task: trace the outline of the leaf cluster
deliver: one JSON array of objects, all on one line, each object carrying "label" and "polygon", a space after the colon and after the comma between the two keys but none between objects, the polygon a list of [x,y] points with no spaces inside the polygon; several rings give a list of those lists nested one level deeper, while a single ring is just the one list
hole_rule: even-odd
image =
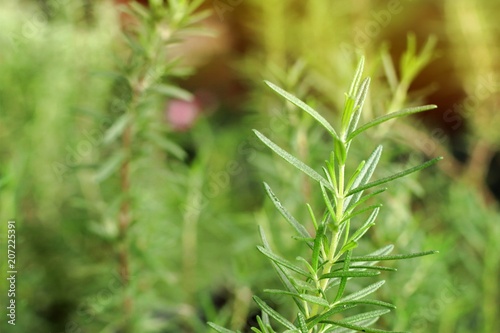
[{"label": "leaf cluster", "polygon": [[[285,289],[264,290],[268,293],[287,296],[297,305],[297,316],[293,322],[288,320],[259,297],[254,296],[254,300],[262,311],[262,317],[257,318],[259,326],[251,329],[257,333],[267,333],[276,332],[271,323],[271,318],[288,332],[312,333],[354,332],[391,332],[371,327],[380,317],[394,309],[394,305],[369,297],[385,283],[384,279],[352,293],[348,293],[346,287],[349,280],[353,279],[375,277],[383,271],[395,271],[391,267],[376,265],[380,262],[407,259],[431,254],[435,251],[396,255],[391,255],[394,246],[389,245],[366,255],[358,256],[352,254],[359,240],[374,226],[381,204],[368,204],[369,200],[386,191],[383,185],[437,163],[442,158],[436,158],[422,164],[383,178],[371,180],[384,148],[378,145],[366,160],[361,162],[355,170],[348,172],[346,165],[352,141],[369,129],[393,119],[433,109],[435,105],[407,108],[381,116],[359,126],[359,121],[370,83],[370,78],[361,79],[365,60],[361,59],[350,87],[345,97],[345,104],[339,129],[335,129],[322,115],[301,100],[270,82],[265,82],[273,91],[309,115],[330,134],[332,141],[332,151],[321,173],[280,147],[259,131],[253,130],[258,138],[267,146],[286,161],[318,183],[324,201],[323,214],[319,219],[308,204],[308,208],[315,232],[314,236],[283,206],[268,184],[264,183],[265,190],[276,208],[295,231],[297,239],[308,247],[311,253],[310,260],[300,257],[293,261],[283,258],[272,250],[261,227],[260,233],[263,244],[257,249],[270,260]],[[233,332],[210,322],[211,327],[222,333]],[[344,313],[353,308],[361,309],[358,314]],[[364,216],[362,224],[353,218]]]},{"label": "leaf cluster", "polygon": [[191,35],[199,36],[206,33],[196,26],[207,16],[209,12],[199,10],[202,1],[194,1],[170,0],[168,7],[161,1],[150,1],[149,9],[134,1],[120,8],[126,18],[124,31],[121,35],[124,49],[122,53],[126,55],[125,59],[117,60],[118,66],[117,70],[98,73],[113,80],[113,85],[107,115],[100,120],[108,125],[102,140],[103,146],[117,153],[107,154],[107,158],[98,167],[94,178],[99,182],[103,182],[115,173],[123,162],[130,158],[127,153],[117,146],[121,145],[120,140],[126,131],[130,129],[134,144],[134,148],[138,153],[132,156],[140,156],[145,147],[151,146],[181,160],[186,158],[186,154],[180,146],[168,137],[168,128],[161,123],[164,116],[160,111],[164,107],[157,104],[169,99],[176,99],[190,101],[194,98],[191,93],[179,87],[177,81],[189,75],[193,69],[182,63],[180,56],[173,55],[172,48],[177,46],[187,37]]}]

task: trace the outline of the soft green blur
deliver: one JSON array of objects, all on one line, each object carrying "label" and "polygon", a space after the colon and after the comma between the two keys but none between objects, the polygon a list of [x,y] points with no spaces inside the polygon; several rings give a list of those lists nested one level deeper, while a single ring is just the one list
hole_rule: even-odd
[{"label": "soft green blur", "polygon": [[[134,302],[131,332],[209,332],[205,321],[213,321],[247,333],[257,310],[251,299],[252,292],[268,298],[261,290],[280,286],[271,266],[255,248],[258,243],[257,224],[264,226],[275,249],[289,259],[300,255],[289,228],[264,195],[262,181],[267,180],[298,219],[310,228],[305,202],[319,204],[321,191],[257,142],[250,129],[256,128],[308,163],[319,167],[332,148],[326,145],[323,132],[305,115],[273,94],[261,81],[267,79],[297,95],[335,124],[359,56],[365,54],[368,74],[373,79],[363,121],[403,107],[432,102],[440,107],[433,114],[388,125],[364,136],[365,147],[351,153],[363,159],[381,139],[386,147],[381,163],[391,170],[379,170],[377,176],[383,176],[442,154],[445,158],[438,167],[398,181],[382,197],[383,209],[363,248],[370,249],[394,243],[398,253],[436,249],[440,254],[394,265],[399,272],[383,274],[387,282],[379,295],[399,308],[378,323],[378,328],[441,333],[494,332],[500,312],[500,263],[498,202],[500,195],[500,118],[497,111],[500,95],[500,29],[496,19],[500,4],[495,1],[339,1],[335,0],[285,1],[271,0],[205,1],[204,7],[215,13],[195,34],[215,28],[214,45],[229,45],[222,55],[207,55],[205,62],[192,68],[192,79],[173,81],[184,89],[207,91],[217,98],[190,129],[177,133],[164,118],[165,107],[172,98],[160,98],[141,106],[147,116],[137,125],[139,142],[132,150],[132,172],[133,222],[130,228],[131,283],[125,287],[120,280],[118,253],[123,245],[117,239],[120,195],[120,173],[109,159],[120,152],[104,141],[112,134],[114,115],[108,110],[116,94],[116,72],[128,54],[116,5],[109,1],[1,1],[0,8],[0,332],[119,332],[123,298],[130,297]],[[17,308],[16,327],[6,324],[6,222],[12,218],[17,222]],[[281,297],[271,304],[292,319],[292,303]],[[181,59],[200,57],[194,43],[181,47]],[[219,74],[242,88],[220,90],[217,85]],[[144,139],[152,128],[166,137],[155,143]],[[227,40],[240,38],[245,44],[243,53]],[[203,75],[212,64],[218,63],[214,76]],[[169,71],[185,71],[180,64]]]}]

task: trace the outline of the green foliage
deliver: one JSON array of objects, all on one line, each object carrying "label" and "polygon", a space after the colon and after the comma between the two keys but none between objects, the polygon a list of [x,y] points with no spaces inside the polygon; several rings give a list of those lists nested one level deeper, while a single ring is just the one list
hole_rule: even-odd
[{"label": "green foliage", "polygon": [[[140,279],[141,283],[148,285],[159,283],[169,286],[166,276],[166,257],[159,238],[153,243],[147,242],[161,227],[174,229],[175,223],[169,220],[173,215],[169,208],[160,208],[150,195],[156,193],[165,198],[175,187],[168,184],[176,177],[189,171],[180,163],[186,154],[181,147],[170,138],[170,128],[164,123],[165,113],[165,103],[172,99],[192,101],[193,95],[179,87],[177,81],[190,73],[192,69],[182,64],[180,59],[171,55],[171,48],[189,36],[202,34],[195,26],[208,15],[206,11],[197,11],[201,1],[172,0],[167,4],[151,0],[149,8],[134,2],[121,9],[132,21],[121,34],[123,45],[122,58],[117,59],[115,71],[102,73],[113,80],[109,108],[104,112],[110,124],[103,136],[103,143],[99,152],[100,160],[92,175],[105,202],[116,203],[107,205],[103,215],[109,216],[117,222],[115,226],[116,231],[111,237],[111,246],[118,259],[117,265],[124,288],[119,297],[120,308],[114,310],[122,312],[122,318],[112,325],[125,331],[133,332],[150,325],[152,313],[147,316],[138,316],[137,309],[146,307],[152,309],[159,307],[164,301],[161,296],[149,292],[145,294],[141,293],[137,278],[143,270],[155,272]],[[197,240],[194,232],[199,217],[199,213],[180,216],[184,223],[183,251],[187,254],[181,260],[184,267],[183,291],[187,301],[192,287],[192,267],[185,262],[194,258],[189,256],[195,248]],[[193,168],[183,185],[190,188],[185,200],[196,201],[194,197],[199,193],[201,180],[197,169]],[[106,237],[104,225],[96,224],[95,230],[101,237]],[[162,328],[168,326],[167,322],[158,320]],[[165,167],[175,170],[170,176]],[[153,210],[156,218],[147,219]]]},{"label": "green foliage", "polygon": [[[172,326],[177,330],[180,324],[167,319],[187,302],[194,286],[187,284],[181,288],[174,288],[185,272],[178,270],[180,252],[165,251],[181,238],[184,226],[178,207],[185,202],[184,190],[188,185],[197,193],[197,174],[190,171],[184,161],[187,155],[165,120],[165,107],[170,99],[192,99],[192,95],[179,87],[179,81],[194,71],[169,51],[186,38],[206,33],[196,27],[208,12],[199,10],[200,1],[171,0],[168,4],[156,1],[147,7],[134,2],[129,6],[117,6],[112,2],[88,2],[89,7],[82,7],[82,1],[64,1],[28,2],[4,1],[0,6],[0,46],[4,51],[0,65],[0,127],[2,134],[0,150],[0,213],[2,220],[15,219],[19,226],[18,261],[19,273],[17,298],[18,312],[17,328],[21,331],[60,332],[78,331],[115,332],[159,331]],[[185,240],[185,261],[192,260],[190,240]],[[5,320],[0,323],[0,331],[10,330]],[[7,269],[1,260],[2,280]],[[82,20],[88,8],[91,20]],[[165,318],[155,318],[159,308]],[[3,255],[3,222],[0,240]],[[8,294],[2,282],[0,289],[3,295]],[[2,296],[0,302],[3,308],[7,299]]]},{"label": "green foliage", "polygon": [[[500,314],[498,279],[500,272],[498,181],[499,114],[497,110],[499,83],[496,15],[500,1],[401,2],[398,13],[389,11],[394,2],[241,0],[221,1],[151,0],[148,5],[116,5],[124,1],[2,0],[0,8],[0,256],[7,252],[5,221],[16,219],[18,255],[17,328],[19,332],[126,332],[206,333],[208,320],[221,332],[308,332],[322,326],[336,332],[383,330],[444,333],[495,332]],[[204,108],[193,128],[180,133],[171,130],[164,114],[170,98],[191,101],[194,94]],[[416,175],[412,166],[442,154],[447,159],[434,170]],[[422,111],[428,100],[439,101],[440,110],[401,121],[394,118]],[[325,270],[335,224],[339,224],[335,265]],[[208,44],[219,49],[213,54],[203,52],[203,61],[194,68],[185,65]],[[344,211],[338,221],[340,165],[344,164]],[[365,54],[370,61],[352,79],[354,54]],[[439,249],[439,260],[401,260],[428,254],[418,249]],[[218,39],[199,42],[211,27],[223,32]],[[5,310],[9,285],[0,282],[0,305]],[[0,260],[0,281],[6,281],[7,261]],[[122,254],[128,255],[129,280],[123,272]],[[203,9],[212,7],[216,15],[205,20]],[[236,89],[226,89],[228,83],[243,76]],[[254,250],[260,234],[254,231],[257,220],[263,245]],[[2,319],[0,332],[13,329]],[[128,175],[130,187],[123,186],[122,174]],[[200,67],[200,75],[183,82]],[[471,23],[479,29],[462,29]],[[384,192],[383,206],[377,201]],[[219,5],[225,12],[222,22]]]},{"label": "green foliage", "polygon": [[[324,169],[325,177],[257,131],[254,132],[262,142],[285,160],[318,183],[324,198],[323,214],[319,220],[310,209],[315,231],[314,237],[286,210],[268,185],[264,184],[267,192],[275,206],[295,230],[297,234],[297,240],[310,248],[311,256],[309,260],[299,257],[295,263],[281,257],[270,247],[262,228],[260,230],[263,246],[258,247],[259,251],[271,260],[286,289],[280,290],[265,290],[269,293],[288,296],[296,303],[298,312],[296,320],[292,323],[257,296],[253,298],[264,313],[286,329],[282,332],[313,332],[320,333],[356,330],[366,332],[390,332],[368,327],[378,320],[380,316],[389,312],[393,305],[376,300],[367,300],[366,297],[374,293],[384,284],[384,280],[372,284],[355,292],[349,293],[347,287],[348,280],[376,276],[390,267],[374,266],[381,261],[409,259],[436,253],[432,251],[399,255],[390,255],[393,246],[388,246],[364,256],[353,256],[353,252],[362,238],[374,224],[381,205],[367,205],[366,200],[383,191],[378,191],[363,196],[363,192],[433,165],[442,158],[437,158],[417,166],[378,180],[370,181],[381,155],[382,147],[377,147],[368,159],[360,163],[359,167],[350,174],[346,167],[351,143],[364,131],[391,119],[432,109],[437,106],[432,105],[401,110],[375,119],[361,126],[357,126],[368,89],[369,78],[361,82],[364,60],[361,59],[347,96],[340,129],[337,133],[332,125],[315,110],[291,94],[269,82],[265,83],[278,94],[312,116],[331,135],[333,151]],[[269,323],[259,321],[259,329],[254,328],[254,332],[276,332]],[[369,307],[360,309],[356,315],[343,314],[348,310],[361,305],[369,305]],[[229,332],[213,323],[209,324],[219,332]],[[370,306],[383,307],[387,309],[369,311]],[[368,212],[368,217],[360,221],[358,217]],[[340,319],[334,319],[340,315],[344,317]]]}]

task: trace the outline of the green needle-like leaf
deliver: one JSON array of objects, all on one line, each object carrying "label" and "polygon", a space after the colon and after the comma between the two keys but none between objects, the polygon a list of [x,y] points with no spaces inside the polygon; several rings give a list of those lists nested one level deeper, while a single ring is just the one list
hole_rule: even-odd
[{"label": "green needle-like leaf", "polygon": [[[390,331],[378,329],[376,329],[364,326],[360,326],[340,321],[329,321],[329,323],[343,327],[353,330],[357,332],[376,333],[412,333],[406,331],[402,332]],[[328,332],[332,332],[334,331],[330,331]]]},{"label": "green needle-like leaf", "polygon": [[261,246],[257,246],[258,250],[274,262],[279,266],[285,267],[293,271],[306,277],[309,277],[309,273],[301,268],[278,256],[273,253],[267,249]]},{"label": "green needle-like leaf", "polygon": [[372,277],[376,276],[380,274],[380,272],[366,271],[355,271],[349,270],[351,271],[338,271],[325,274],[321,276],[320,275],[320,279],[331,278],[353,277]]},{"label": "green needle-like leaf", "polygon": [[351,264],[350,269],[367,269],[385,271],[397,271],[397,269],[395,268],[382,266],[378,266],[372,265],[374,266],[368,265],[352,265]]},{"label": "green needle-like leaf", "polygon": [[300,297],[301,298],[306,301],[310,303],[317,304],[324,307],[329,307],[329,305],[328,301],[323,298],[306,294],[301,294]]},{"label": "green needle-like leaf", "polygon": [[308,333],[308,330],[304,315],[300,312],[299,312],[297,317],[298,325],[299,323],[299,328],[301,333]]},{"label": "green needle-like leaf", "polygon": [[305,238],[311,238],[311,236],[305,228],[305,227],[298,222],[281,203],[273,192],[268,184],[264,183],[265,189],[269,197],[275,206],[281,214],[285,219],[296,231],[300,235]]},{"label": "green needle-like leaf", "polygon": [[340,221],[336,221],[334,217],[336,216],[334,207],[331,202],[331,200],[324,186],[321,183],[321,189],[323,197],[324,202],[328,210],[334,221],[335,225],[339,224]]},{"label": "green needle-like leaf", "polygon": [[[328,181],[332,186],[333,188],[337,188],[337,185],[335,175],[330,172],[324,167],[322,167],[323,170],[326,176]],[[332,176],[333,174],[333,178]]]},{"label": "green needle-like leaf", "polygon": [[[419,257],[434,254],[439,253],[439,251],[427,251],[423,252],[413,253],[408,254],[394,255],[370,256],[352,257],[350,260],[351,262],[374,261],[400,260]],[[339,263],[343,261],[344,260],[338,260]]]},{"label": "green needle-like leaf", "polygon": [[[381,156],[383,148],[380,144],[372,153],[353,182],[351,188],[357,188],[364,185],[369,181],[375,170]],[[348,195],[345,201],[344,207],[346,208],[354,204],[358,201],[362,194],[362,192],[353,196]]]},{"label": "green needle-like leaf", "polygon": [[335,157],[339,162],[341,165],[345,164],[346,159],[347,155],[347,150],[346,145],[342,142],[338,140],[337,139],[334,143],[334,149]]},{"label": "green needle-like leaf", "polygon": [[[274,331],[269,327],[271,325],[269,325],[262,320],[260,316],[257,316],[256,318],[260,328],[261,328],[262,331],[259,330],[259,332],[264,333],[270,333]],[[268,318],[267,314],[263,313],[263,317],[265,314],[266,318]]]},{"label": "green needle-like leaf", "polygon": [[103,142],[104,144],[108,144],[116,139],[121,135],[122,135],[128,125],[132,122],[133,118],[127,113],[119,117],[111,127],[106,131],[104,135]]},{"label": "green needle-like leaf", "polygon": [[279,289],[264,289],[264,291],[265,293],[274,294],[290,296],[295,297],[300,297],[300,294],[295,293]]},{"label": "green needle-like leaf", "polygon": [[323,177],[318,173],[304,163],[293,156],[281,148],[257,130],[253,130],[259,139],[276,153],[292,165],[312,178],[322,184],[330,190],[333,191],[331,184]]},{"label": "green needle-like leaf", "polygon": [[342,115],[341,124],[341,128],[342,138],[345,139],[346,133],[349,126],[349,124],[352,118],[352,115],[355,110],[355,102],[354,98],[346,94],[346,100],[344,104],[344,109]]},{"label": "green needle-like leaf", "polygon": [[346,188],[347,192],[352,186],[352,185],[357,178],[359,174],[364,166],[366,162],[367,161],[362,161],[358,166],[354,173],[347,184]]},{"label": "green needle-like leaf", "polygon": [[160,148],[171,154],[177,158],[181,160],[186,160],[187,154],[183,149],[183,148],[173,141],[168,139],[153,131],[150,132],[145,135],[151,142],[155,144]]},{"label": "green needle-like leaf", "polygon": [[[361,327],[368,327],[372,325],[377,322],[380,317],[374,317],[376,318],[371,318],[359,321],[354,325],[358,325]],[[333,327],[337,326],[337,328],[332,328],[328,329],[325,333],[352,333],[354,332],[350,329],[343,327],[339,327],[336,325]]]},{"label": "green needle-like leaf", "polygon": [[208,325],[215,330],[220,333],[239,333],[239,330],[238,332],[236,331],[229,330],[225,328],[211,322],[209,322]]},{"label": "green needle-like leaf", "polygon": [[333,151],[330,154],[330,160],[328,161],[326,161],[326,163],[328,170],[328,174],[330,175],[331,181],[335,189],[337,188],[336,170],[335,163],[335,155]]},{"label": "green needle-like leaf", "polygon": [[318,228],[318,224],[316,220],[316,218],[311,206],[308,204],[306,204],[309,213],[315,229],[317,230]]},{"label": "green needle-like leaf", "polygon": [[369,206],[354,212],[350,214],[343,218],[340,223],[342,223],[346,221],[351,219],[356,216],[371,210],[379,209],[379,208],[383,206],[381,204],[377,204],[375,205],[371,205]]},{"label": "green needle-like leaf", "polygon": [[[383,315],[388,313],[392,310],[388,309],[385,309],[381,310],[376,310],[363,313],[347,317],[344,319],[340,321],[335,321],[338,322],[351,324],[369,320],[367,319],[378,318]],[[330,321],[326,321],[324,322],[330,323]]]},{"label": "green needle-like leaf", "polygon": [[298,289],[302,290],[302,292],[308,291],[311,292],[317,292],[317,288],[316,285],[314,285],[312,281],[308,282],[298,278],[297,279],[292,277],[291,280],[295,287]]},{"label": "green needle-like leaf", "polygon": [[340,251],[341,254],[347,251],[352,250],[358,246],[358,243],[355,241],[351,241],[353,240],[349,241],[344,245],[343,246]]},{"label": "green needle-like leaf", "polygon": [[390,303],[384,302],[377,300],[363,299],[365,300],[357,300],[345,302],[338,303],[337,306],[342,305],[353,306],[360,305],[372,305],[384,307],[391,309],[396,309],[396,306]]},{"label": "green needle-like leaf", "polygon": [[311,317],[306,320],[309,329],[313,327],[320,322],[326,320],[335,314],[343,312],[352,308],[356,306],[358,304],[350,304],[344,303],[340,304],[340,303],[323,313],[319,315]]},{"label": "green needle-like leaf", "polygon": [[363,313],[344,318],[342,321],[345,322],[353,323],[365,320],[367,319],[379,317],[390,312],[392,310],[388,309],[384,309],[380,310],[376,310]]},{"label": "green needle-like leaf", "polygon": [[342,299],[341,299],[339,303],[344,303],[351,300],[357,300],[363,298],[379,289],[385,282],[385,280],[384,280],[377,282],[368,286],[368,287],[362,289],[352,294],[348,295]]},{"label": "green needle-like leaf", "polygon": [[94,178],[96,182],[101,182],[105,180],[112,175],[118,170],[122,163],[127,157],[126,153],[122,150],[119,150],[106,161],[95,173]]},{"label": "green needle-like leaf", "polygon": [[325,228],[324,224],[321,224],[318,229],[317,232],[314,242],[311,263],[313,270],[316,271],[318,270],[318,266],[320,254],[321,247],[324,235]]},{"label": "green needle-like leaf", "polygon": [[[340,285],[339,285],[335,299],[335,302],[340,299],[343,295],[347,281],[348,277],[343,276],[341,279]],[[348,250],[345,256],[344,266],[343,264],[343,271],[348,273],[349,269],[350,259],[352,254],[352,250]]]},{"label": "green needle-like leaf", "polygon": [[311,277],[315,275],[316,274],[316,270],[313,269],[311,265],[305,258],[298,256],[296,259],[300,261],[306,266],[310,273],[310,275]]},{"label": "green needle-like leaf", "polygon": [[364,203],[371,198],[375,197],[375,196],[384,192],[388,189],[386,188],[382,188],[366,195],[360,198],[357,202],[351,201],[351,204],[346,208],[346,212],[351,212],[358,206]]},{"label": "green needle-like leaf", "polygon": [[426,106],[413,107],[404,109],[399,111],[393,112],[383,116],[381,116],[363,125],[349,134],[346,139],[347,142],[351,140],[358,135],[363,132],[372,127],[392,119],[409,115],[425,111],[432,110],[438,107],[435,105],[424,105]]},{"label": "green needle-like leaf", "polygon": [[294,330],[298,330],[298,328],[296,327],[289,321],[280,314],[273,309],[264,301],[258,297],[257,296],[253,296],[254,301],[259,305],[263,312],[267,313],[270,317],[274,319],[279,323],[289,329]]},{"label": "green needle-like leaf", "polygon": [[175,98],[187,101],[192,101],[193,99],[193,95],[189,92],[183,89],[173,85],[163,84],[157,84],[151,87],[152,92],[153,91],[161,94],[167,97],[171,98]]},{"label": "green needle-like leaf", "polygon": [[356,94],[362,75],[364,69],[364,65],[365,61],[364,57],[361,57],[356,69],[355,72],[353,80],[351,83],[348,93],[348,95],[352,96]]},{"label": "green needle-like leaf", "polygon": [[349,241],[353,241],[355,242],[359,240],[368,230],[370,227],[374,225],[374,222],[377,216],[380,209],[379,208],[375,208],[371,215],[369,217],[363,225],[354,233]]},{"label": "green needle-like leaf", "polygon": [[335,130],[328,121],[324,118],[316,111],[305,103],[293,95],[289,93],[272,83],[268,81],[264,81],[267,85],[277,93],[286,99],[290,102],[309,114],[317,121],[332,135],[335,140],[341,140]]},{"label": "green needle-like leaf", "polygon": [[359,90],[355,100],[355,104],[354,107],[356,111],[353,115],[349,124],[348,130],[346,134],[345,141],[350,142],[347,140],[348,134],[352,133],[356,128],[358,124],[366,97],[369,89],[370,83],[370,78],[366,78],[362,83]]},{"label": "green needle-like leaf", "polygon": [[385,178],[380,179],[361,186],[355,188],[348,192],[347,197],[357,193],[376,186],[386,183],[405,176],[423,169],[428,167],[438,162],[444,158],[438,157],[433,159],[415,167],[406,170]]},{"label": "green needle-like leaf", "polygon": [[[277,273],[279,278],[287,290],[293,293],[299,293],[293,282],[294,280],[292,276],[288,274],[285,269],[275,263],[276,262],[270,261],[273,267]],[[263,228],[260,226],[258,226],[259,232],[263,244],[265,248],[271,251],[271,249],[264,232]],[[294,301],[300,311],[304,311],[303,303],[294,298]]]}]

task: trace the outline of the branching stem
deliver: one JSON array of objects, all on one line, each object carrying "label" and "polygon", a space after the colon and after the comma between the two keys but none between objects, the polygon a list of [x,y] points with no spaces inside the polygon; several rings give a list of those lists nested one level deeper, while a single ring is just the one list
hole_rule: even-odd
[{"label": "branching stem", "polygon": [[[343,218],[343,210],[345,195],[344,191],[345,189],[345,164],[341,164],[338,169],[338,188],[335,195],[337,196],[335,202],[337,203],[336,208],[336,215],[334,219],[334,224],[331,236],[330,248],[325,259],[326,262],[323,268],[323,274],[328,274],[335,263],[336,259],[336,254],[338,246],[340,233],[338,224]],[[321,279],[319,297],[323,294],[328,286],[330,279],[327,278],[322,280]],[[319,310],[319,305],[314,305],[311,312],[311,316],[317,315]]]},{"label": "branching stem", "polygon": [[[128,152],[128,156],[122,164],[120,172],[121,182],[121,191],[124,197],[120,207],[119,220],[119,227],[120,249],[119,256],[120,274],[123,286],[128,286],[130,278],[130,273],[128,247],[127,237],[129,226],[131,222],[129,193],[130,189],[130,148],[132,139],[131,138],[132,135],[131,124],[125,130],[122,136],[122,145],[124,150]],[[128,328],[128,321],[132,312],[132,300],[125,291],[123,303],[124,319],[124,329]]]}]

